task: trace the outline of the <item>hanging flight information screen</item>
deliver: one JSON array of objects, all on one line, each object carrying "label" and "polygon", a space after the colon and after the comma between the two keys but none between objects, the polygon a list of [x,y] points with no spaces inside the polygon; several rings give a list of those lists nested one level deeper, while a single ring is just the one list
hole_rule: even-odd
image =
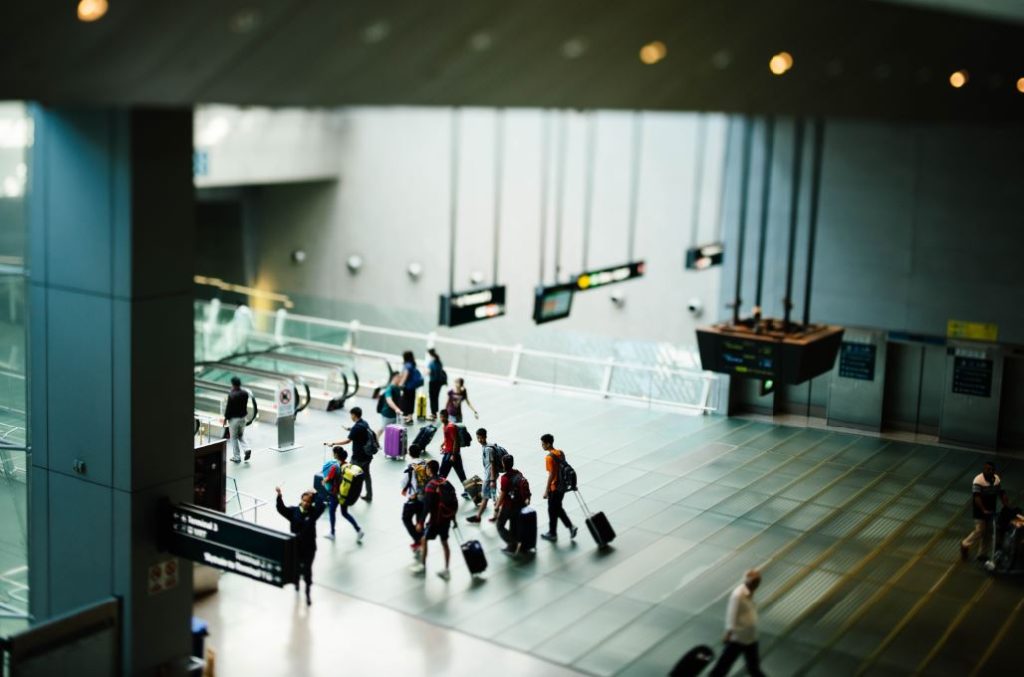
[{"label": "hanging flight information screen", "polygon": [[506,286],[496,286],[488,288],[440,296],[439,325],[453,327],[477,321],[503,316],[506,311],[505,299]]},{"label": "hanging flight information screen", "polygon": [[571,311],[574,292],[574,288],[567,285],[560,285],[551,287],[536,287],[533,318],[536,324],[567,318]]}]

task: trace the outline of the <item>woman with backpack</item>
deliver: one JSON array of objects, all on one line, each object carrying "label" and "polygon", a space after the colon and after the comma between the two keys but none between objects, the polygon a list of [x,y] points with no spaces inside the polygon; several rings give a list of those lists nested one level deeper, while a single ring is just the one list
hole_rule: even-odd
[{"label": "woman with backpack", "polygon": [[455,379],[453,388],[448,391],[448,398],[446,406],[446,410],[450,418],[456,423],[462,423],[462,404],[464,403],[473,411],[475,418],[479,419],[479,413],[471,403],[468,398],[468,392],[465,387],[464,383],[464,379],[460,377]]},{"label": "woman with backpack", "polygon": [[325,463],[322,469],[323,485],[328,495],[328,504],[327,508],[330,525],[330,534],[326,537],[331,540],[335,539],[336,516],[334,511],[339,508],[343,518],[349,522],[356,532],[358,544],[362,542],[364,533],[355,518],[348,511],[349,506],[353,504],[361,492],[362,474],[362,469],[347,462],[348,455],[343,446],[333,446],[333,459]]},{"label": "woman with backpack", "polygon": [[413,421],[413,413],[415,408],[416,392],[423,384],[423,377],[416,365],[415,359],[412,351],[404,351],[403,356],[403,366],[399,383],[403,390],[401,406],[405,425],[411,425]]},{"label": "woman with backpack", "polygon": [[439,395],[444,386],[448,384],[447,375],[443,367],[443,364],[437,352],[433,347],[427,351],[431,359],[428,363],[428,389],[430,408],[430,413],[429,420],[433,421],[436,420],[439,407]]}]

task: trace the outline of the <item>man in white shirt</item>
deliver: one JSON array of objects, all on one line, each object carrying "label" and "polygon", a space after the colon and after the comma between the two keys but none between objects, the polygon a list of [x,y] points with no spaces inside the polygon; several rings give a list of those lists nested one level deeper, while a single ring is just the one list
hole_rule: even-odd
[{"label": "man in white shirt", "polygon": [[975,543],[979,543],[979,551],[978,560],[984,562],[988,560],[991,546],[992,531],[991,526],[998,506],[997,501],[1001,500],[1004,507],[1009,507],[1009,502],[1001,483],[1001,478],[996,474],[994,465],[990,462],[986,462],[983,466],[983,471],[973,479],[972,488],[972,508],[974,523],[974,529],[961,543],[961,557],[963,561],[968,561],[970,549]]},{"label": "man in white shirt", "polygon": [[763,677],[759,662],[757,635],[757,610],[752,598],[761,581],[761,574],[756,570],[751,570],[746,573],[743,582],[731,593],[728,604],[726,618],[725,648],[711,673],[711,677],[723,677],[728,674],[734,662],[743,653],[748,673],[753,677]]}]

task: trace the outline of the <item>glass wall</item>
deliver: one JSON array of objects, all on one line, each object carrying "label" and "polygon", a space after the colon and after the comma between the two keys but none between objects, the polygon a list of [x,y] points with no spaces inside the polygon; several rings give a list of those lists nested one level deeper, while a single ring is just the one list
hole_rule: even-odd
[{"label": "glass wall", "polygon": [[27,471],[30,464],[28,451],[26,371],[27,361],[26,320],[27,316],[25,267],[27,219],[26,196],[32,140],[32,122],[25,104],[0,102],[0,635],[21,627],[28,611],[27,566]]}]

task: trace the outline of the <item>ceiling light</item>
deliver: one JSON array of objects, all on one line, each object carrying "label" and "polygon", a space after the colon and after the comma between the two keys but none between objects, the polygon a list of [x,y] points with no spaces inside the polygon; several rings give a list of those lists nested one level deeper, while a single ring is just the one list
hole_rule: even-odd
[{"label": "ceiling light", "polygon": [[968,75],[967,71],[961,69],[951,74],[949,78],[949,82],[952,87],[958,89],[963,87],[968,81]]},{"label": "ceiling light", "polygon": [[363,31],[363,38],[366,43],[371,44],[379,43],[388,37],[391,29],[390,24],[385,21],[378,21],[366,27]]},{"label": "ceiling light", "polygon": [[363,258],[358,254],[351,254],[346,261],[346,266],[351,273],[354,274],[358,273],[363,266]]},{"label": "ceiling light", "polygon": [[718,70],[724,70],[731,65],[733,58],[731,52],[725,49],[721,49],[712,56],[712,63]]},{"label": "ceiling light", "polygon": [[469,40],[469,45],[472,50],[479,52],[486,51],[492,47],[494,42],[493,36],[489,33],[485,31],[481,31],[472,35]]},{"label": "ceiling light", "polygon": [[235,13],[229,20],[229,29],[236,34],[246,34],[251,32],[257,28],[261,19],[261,15],[259,9],[246,8]]},{"label": "ceiling light", "polygon": [[1021,78],[1016,81],[1016,88],[1018,92],[1023,93],[1024,93],[1024,77]]},{"label": "ceiling light", "polygon": [[77,7],[77,15],[79,20],[83,22],[93,22],[102,18],[108,12],[108,4],[107,0],[80,0]]},{"label": "ceiling light", "polygon": [[787,52],[783,51],[773,55],[769,62],[769,69],[774,75],[781,76],[791,69],[793,65],[793,57]]},{"label": "ceiling light", "polygon": [[667,54],[667,47],[662,41],[653,41],[643,46],[639,52],[639,58],[644,64],[651,65],[655,64],[664,59]]},{"label": "ceiling light", "polygon": [[568,59],[575,59],[581,57],[587,50],[588,44],[585,38],[579,37],[575,37],[565,41],[561,47],[562,55]]},{"label": "ceiling light", "polygon": [[407,273],[410,278],[415,281],[419,279],[423,273],[423,267],[421,263],[416,261],[408,263],[407,269]]}]

